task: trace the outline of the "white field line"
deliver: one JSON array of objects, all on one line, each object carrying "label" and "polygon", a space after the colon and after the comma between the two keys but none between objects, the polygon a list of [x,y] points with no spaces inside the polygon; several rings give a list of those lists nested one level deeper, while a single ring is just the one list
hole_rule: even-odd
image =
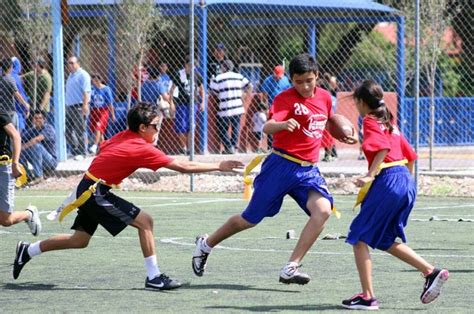
[{"label": "white field line", "polygon": [[[203,200],[219,202],[224,201],[243,201],[243,198],[206,198],[169,196],[123,196],[127,199],[156,200],[182,200],[199,201]],[[450,205],[440,206],[418,207],[414,207],[414,211],[419,210],[442,209],[451,208],[465,208],[474,207],[474,205],[470,204],[454,204]],[[20,196],[25,199],[32,198],[39,198],[43,199],[46,198],[63,199],[67,196],[67,192],[63,195],[32,195]],[[336,198],[335,203],[352,203],[355,201],[349,200],[337,200]]]},{"label": "white field line", "polygon": [[[161,243],[168,244],[193,247],[195,247],[194,238],[178,237],[165,237],[161,238],[156,236],[155,239],[158,239]],[[259,249],[245,248],[231,247],[219,245],[214,248],[218,249],[234,251],[253,252],[270,253],[291,253],[293,250],[269,249]],[[452,258],[467,259],[474,259],[474,255],[441,254],[420,254],[420,255],[428,257]],[[322,252],[310,251],[306,254],[319,255],[344,255],[351,256],[354,254],[351,252]],[[0,230],[0,234],[30,235],[30,233],[22,232],[13,232],[2,230]],[[138,240],[138,237],[119,236],[115,238],[124,239]],[[376,252],[371,252],[372,255],[385,256],[392,256],[389,254],[381,252],[375,253]],[[94,239],[95,238],[111,239],[111,236],[106,236],[94,235]],[[50,236],[57,235],[57,233],[41,233],[42,236]],[[189,240],[192,242],[183,242],[183,240]],[[251,239],[254,240],[259,240],[257,239]]]}]

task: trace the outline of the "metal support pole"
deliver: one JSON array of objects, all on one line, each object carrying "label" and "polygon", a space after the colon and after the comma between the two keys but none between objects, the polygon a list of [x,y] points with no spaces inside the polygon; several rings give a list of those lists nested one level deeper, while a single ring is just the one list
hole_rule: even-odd
[{"label": "metal support pole", "polygon": [[[420,1],[416,0],[415,17],[415,59],[414,98],[414,118],[413,139],[415,151],[419,153],[419,96],[420,65],[420,55],[419,51],[420,47]],[[418,160],[415,160],[415,185],[418,190],[419,174],[419,164]]]},{"label": "metal support pole", "polygon": [[65,105],[64,82],[64,68],[63,45],[63,32],[61,18],[61,0],[53,0],[52,3],[53,37],[53,95],[56,137],[56,148],[57,156],[59,161],[65,161],[67,157],[65,135]]}]

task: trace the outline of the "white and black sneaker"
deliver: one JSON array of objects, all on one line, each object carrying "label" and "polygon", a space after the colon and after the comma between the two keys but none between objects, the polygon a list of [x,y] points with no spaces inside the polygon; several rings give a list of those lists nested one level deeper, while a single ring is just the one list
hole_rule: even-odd
[{"label": "white and black sneaker", "polygon": [[311,279],[311,277],[307,274],[300,272],[299,269],[302,265],[298,265],[298,264],[294,262],[289,262],[291,263],[286,264],[284,268],[282,270],[280,274],[279,282],[287,284],[293,284],[295,283],[300,285],[304,285],[308,283]]},{"label": "white and black sneaker", "polygon": [[42,227],[42,226],[38,211],[36,206],[30,205],[26,208],[26,211],[30,213],[30,219],[26,222],[33,236],[38,236],[41,231]]},{"label": "white and black sneaker", "polygon": [[146,278],[145,287],[146,289],[157,290],[170,290],[178,288],[182,286],[182,284],[176,280],[170,278],[164,274],[162,273],[161,275],[154,278],[150,280],[151,279]]},{"label": "white and black sneaker", "polygon": [[16,279],[19,277],[21,271],[24,266],[31,258],[28,253],[28,248],[30,245],[29,243],[21,241],[20,240],[17,244],[16,250],[16,254],[13,266],[13,278]]},{"label": "white and black sneaker", "polygon": [[435,300],[439,296],[441,289],[442,285],[448,280],[449,276],[449,272],[447,269],[443,269],[435,268],[432,273],[425,277],[425,283],[423,289],[422,295],[420,297],[422,303],[427,304]]},{"label": "white and black sneaker", "polygon": [[342,301],[342,306],[345,308],[355,310],[378,310],[379,308],[379,304],[376,298],[366,299],[363,294],[359,294],[355,295],[349,299],[345,300]]},{"label": "white and black sneaker", "polygon": [[203,274],[206,268],[207,264],[207,259],[210,253],[206,252],[202,249],[203,242],[208,238],[208,234],[204,234],[196,237],[196,247],[194,251],[192,261],[192,265],[193,271],[195,275],[201,277]]}]

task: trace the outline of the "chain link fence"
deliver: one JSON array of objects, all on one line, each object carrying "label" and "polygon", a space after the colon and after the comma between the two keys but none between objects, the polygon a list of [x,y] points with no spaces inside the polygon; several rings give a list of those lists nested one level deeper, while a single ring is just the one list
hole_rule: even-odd
[{"label": "chain link fence", "polygon": [[[57,159],[39,165],[37,156],[27,149],[22,152],[23,162],[28,166],[31,179],[48,176],[57,179],[86,170],[102,141],[125,129],[127,110],[138,101],[152,102],[160,106],[164,114],[158,145],[165,153],[182,158],[214,161],[231,156],[248,162],[254,154],[268,151],[272,141],[260,131],[273,98],[278,92],[292,86],[286,69],[290,59],[298,53],[308,52],[316,56],[320,69],[320,86],[331,91],[335,111],[347,116],[358,129],[360,122],[350,93],[361,80],[371,78],[380,83],[385,91],[385,99],[409,140],[415,141],[414,10],[414,1],[237,1],[195,1],[194,25],[190,24],[190,1],[137,1],[79,0],[61,1],[62,57],[52,45],[60,25],[53,23],[53,1],[33,0],[4,0],[2,4],[0,31],[1,54],[3,58],[15,58],[13,72],[18,89],[31,108],[29,115],[23,103],[18,100],[15,106],[25,145],[32,137],[30,130],[48,122],[52,127],[48,138],[41,142]],[[464,175],[473,173],[474,121],[473,5],[471,1],[426,0],[421,3],[421,25],[419,137],[419,169]],[[328,137],[322,145],[320,167],[328,173],[362,173],[366,167],[358,147],[338,143]],[[64,81],[65,91],[52,89],[53,81]],[[194,63],[194,95],[190,94],[192,63]],[[157,177],[146,171],[141,177],[153,182]],[[63,60],[61,66],[65,76],[53,66],[57,60]],[[89,99],[84,99],[81,91],[91,91]],[[32,109],[44,110],[43,117]],[[195,59],[189,59],[192,49]],[[194,41],[189,40],[192,31]]]}]

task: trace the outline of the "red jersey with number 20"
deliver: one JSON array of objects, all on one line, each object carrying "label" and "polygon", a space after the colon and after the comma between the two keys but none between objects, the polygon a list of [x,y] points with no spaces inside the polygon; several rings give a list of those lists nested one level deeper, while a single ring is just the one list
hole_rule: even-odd
[{"label": "red jersey with number 20", "polygon": [[389,150],[383,161],[387,163],[406,159],[411,162],[417,158],[416,153],[407,141],[396,125],[395,126],[391,134],[384,124],[380,122],[374,117],[370,115],[366,115],[363,120],[363,138],[362,149],[367,159],[369,168],[370,168],[375,156],[379,151],[387,149]]},{"label": "red jersey with number 20", "polygon": [[165,166],[174,160],[151,144],[146,142],[138,133],[128,130],[119,133],[108,140],[104,141],[100,146],[99,154],[94,159],[88,170],[94,176],[103,180],[109,184],[120,184],[122,180],[129,176],[136,170],[140,168],[146,168],[155,171],[159,168]]},{"label": "red jersey with number 20", "polygon": [[300,124],[300,128],[290,132],[286,130],[280,131],[273,134],[273,148],[280,149],[297,158],[314,163],[318,161],[320,148],[324,130],[327,120],[333,114],[331,97],[330,93],[323,89],[319,88],[315,88],[313,97],[304,98],[293,87],[276,96],[269,113],[269,119],[273,119],[278,122],[286,121],[293,118]]}]

